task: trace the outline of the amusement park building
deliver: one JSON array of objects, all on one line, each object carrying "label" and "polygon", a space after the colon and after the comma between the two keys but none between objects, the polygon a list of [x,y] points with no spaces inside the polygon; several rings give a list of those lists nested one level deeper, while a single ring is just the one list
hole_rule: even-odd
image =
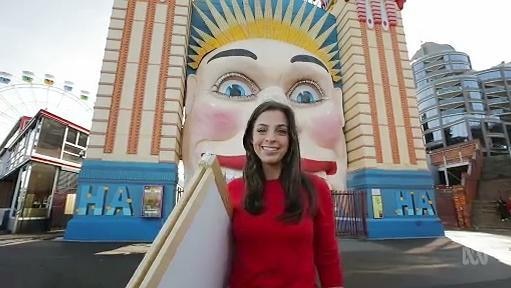
[{"label": "amusement park building", "polygon": [[38,80],[33,73],[24,70],[22,77],[17,77],[5,72],[0,72],[0,120],[2,124],[0,131],[0,202],[1,228],[16,233],[42,231],[53,229],[63,229],[73,213],[77,184],[77,177],[86,151],[92,114],[92,107],[88,102],[88,92],[82,90],[79,97],[73,93],[73,84],[69,81],[60,86],[50,74]]},{"label": "amusement park building", "polygon": [[360,206],[367,218],[367,236],[372,239],[412,237],[435,237],[443,235],[443,228],[436,213],[433,185],[421,136],[413,80],[400,13],[404,0],[374,0],[322,1],[324,9],[301,0],[266,1],[262,0],[182,0],[170,1],[114,0],[87,154],[79,178],[75,213],[66,230],[65,239],[77,241],[152,241],[174,207],[179,161],[184,160],[185,179],[193,173],[202,152],[210,152],[217,155],[223,168],[241,173],[245,152],[242,147],[241,132],[254,108],[265,99],[280,101],[294,109],[301,129],[303,170],[323,176],[334,189],[364,190],[367,205]]}]

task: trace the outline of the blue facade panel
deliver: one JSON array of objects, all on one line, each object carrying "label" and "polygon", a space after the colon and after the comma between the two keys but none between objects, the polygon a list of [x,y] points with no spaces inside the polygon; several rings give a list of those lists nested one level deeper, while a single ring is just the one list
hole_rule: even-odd
[{"label": "blue facade panel", "polygon": [[[432,177],[429,171],[392,170],[370,169],[365,169],[350,173],[348,177],[348,188],[367,191],[367,226],[369,239],[413,238],[432,237],[444,236],[443,226],[437,214],[434,193],[434,186]],[[382,215],[374,215],[373,204],[374,197],[381,197],[383,211]]]},{"label": "blue facade panel", "polygon": [[[152,241],[155,237],[175,205],[175,194],[177,182],[177,165],[173,163],[151,163],[86,160],[83,164],[78,180],[78,187],[74,217],[68,224],[64,238],[71,241],[104,241],[111,242],[126,241],[130,242],[139,241]],[[160,218],[153,218],[143,217],[143,201],[144,187],[148,185],[163,186],[163,199]]]}]

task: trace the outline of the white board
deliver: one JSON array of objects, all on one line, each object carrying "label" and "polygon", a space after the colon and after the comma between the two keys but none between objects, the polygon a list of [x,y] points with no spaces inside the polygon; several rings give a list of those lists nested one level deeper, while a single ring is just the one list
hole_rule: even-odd
[{"label": "white board", "polygon": [[227,274],[230,234],[230,218],[225,209],[211,173],[206,179],[205,188],[206,192],[201,192],[203,197],[188,228],[179,248],[176,252],[170,265],[164,274],[158,287],[164,288],[171,287],[226,287],[225,278]]},{"label": "white board", "polygon": [[185,188],[184,195],[167,220],[148,252],[135,272],[127,287],[163,287],[167,288],[180,287],[201,288],[206,287],[217,288],[226,287],[227,274],[229,270],[230,256],[230,224],[231,210],[227,200],[227,194],[226,185],[218,164],[214,156],[206,156],[200,169]]}]

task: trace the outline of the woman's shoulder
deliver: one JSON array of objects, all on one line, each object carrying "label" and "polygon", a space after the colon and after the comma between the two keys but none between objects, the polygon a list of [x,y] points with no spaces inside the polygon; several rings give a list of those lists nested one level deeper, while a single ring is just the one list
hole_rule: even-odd
[{"label": "woman's shoulder", "polygon": [[309,173],[305,173],[305,176],[310,182],[313,186],[315,188],[319,190],[323,190],[330,191],[329,187],[325,179],[324,179],[317,175]]},{"label": "woman's shoulder", "polygon": [[233,200],[239,200],[242,196],[245,189],[245,182],[243,178],[235,178],[228,182],[227,186],[229,195],[232,201]]},{"label": "woman's shoulder", "polygon": [[245,183],[244,179],[240,177],[241,178],[235,178],[231,180],[227,183],[229,189],[236,189],[242,187],[244,187]]}]

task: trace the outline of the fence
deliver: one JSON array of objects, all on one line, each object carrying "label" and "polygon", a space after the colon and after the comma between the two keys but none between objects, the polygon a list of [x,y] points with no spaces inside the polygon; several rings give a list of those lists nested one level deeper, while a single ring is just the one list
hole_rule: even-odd
[{"label": "fence", "polygon": [[176,185],[175,200],[176,206],[177,204],[182,196],[183,196],[184,192],[184,188],[179,185]]},{"label": "fence", "polygon": [[334,200],[334,209],[336,229],[337,234],[344,237],[365,238],[367,237],[367,226],[366,224],[367,212],[366,191],[355,191],[349,190],[347,191],[332,191],[332,195]]},{"label": "fence", "polygon": [[[344,237],[363,238],[367,237],[366,212],[367,207],[366,200],[366,191],[355,191],[349,190],[347,191],[332,191],[332,195],[334,200],[334,209],[336,230],[336,234]],[[176,203],[178,203],[184,192],[184,189],[180,186],[176,186]]]}]

